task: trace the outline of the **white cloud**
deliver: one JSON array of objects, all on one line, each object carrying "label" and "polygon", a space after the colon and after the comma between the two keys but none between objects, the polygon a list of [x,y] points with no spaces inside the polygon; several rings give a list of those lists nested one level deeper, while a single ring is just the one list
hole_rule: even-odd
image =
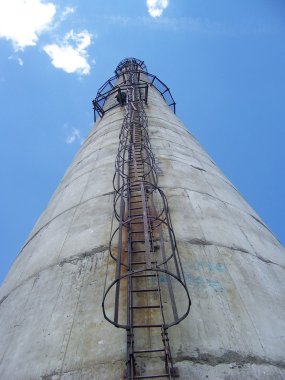
[{"label": "white cloud", "polygon": [[67,7],[64,8],[62,14],[61,13],[61,18],[62,20],[66,18],[69,14],[71,14],[75,13],[75,8],[67,6]]},{"label": "white cloud", "polygon": [[160,17],[169,4],[169,0],[147,0],[146,2],[149,14],[153,17],[156,18],[156,17]]},{"label": "white cloud", "polygon": [[10,60],[16,60],[20,66],[23,66],[24,63],[22,59],[16,55],[12,55],[7,58]]},{"label": "white cloud", "polygon": [[91,44],[92,35],[86,30],[79,33],[76,33],[72,30],[64,36],[62,43],[58,44],[53,44],[44,46],[44,51],[48,54],[52,61],[52,64],[57,68],[63,69],[66,73],[78,73],[84,75],[90,74],[90,65],[88,61],[87,47]]},{"label": "white cloud", "polygon": [[77,140],[81,144],[82,144],[84,140],[83,139],[81,135],[80,130],[76,128],[73,128],[71,134],[67,137],[65,141],[67,144],[71,144]]},{"label": "white cloud", "polygon": [[39,36],[49,25],[51,23],[56,12],[56,6],[52,3],[42,3],[41,0],[0,0],[0,37],[5,38],[12,41],[15,50],[24,50],[25,47],[29,46],[33,46],[37,43]]},{"label": "white cloud", "polygon": [[59,27],[68,17],[70,15],[75,13],[75,9],[76,8],[67,6],[67,7],[64,8],[61,13],[58,14],[58,18],[55,20],[54,20],[53,24],[49,26],[49,31],[53,31],[59,28]]}]

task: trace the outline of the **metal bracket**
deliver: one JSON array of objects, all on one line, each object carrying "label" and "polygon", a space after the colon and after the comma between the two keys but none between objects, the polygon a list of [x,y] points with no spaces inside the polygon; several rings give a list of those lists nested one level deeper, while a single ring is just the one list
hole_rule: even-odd
[{"label": "metal bracket", "polygon": [[176,378],[180,377],[179,371],[178,367],[173,367],[170,369],[170,373],[172,377],[178,377]]}]

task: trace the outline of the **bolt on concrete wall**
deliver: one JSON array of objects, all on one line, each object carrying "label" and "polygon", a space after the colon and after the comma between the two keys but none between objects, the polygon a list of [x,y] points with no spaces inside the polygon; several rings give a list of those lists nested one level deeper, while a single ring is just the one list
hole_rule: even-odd
[{"label": "bolt on concrete wall", "polygon": [[[178,326],[170,329],[173,358],[180,371],[180,379],[285,379],[285,373],[285,252],[261,220],[222,173],[199,144],[167,106],[158,92],[150,88],[147,109],[151,142],[160,170],[159,184],[167,196],[176,237],[193,304],[189,317]],[[0,300],[0,379],[32,379],[120,379],[125,366],[125,332],[110,325],[103,318],[101,306],[111,226],[113,195],[112,179],[123,115],[121,108],[115,108],[99,120],[81,148],[15,261],[1,289]]]}]

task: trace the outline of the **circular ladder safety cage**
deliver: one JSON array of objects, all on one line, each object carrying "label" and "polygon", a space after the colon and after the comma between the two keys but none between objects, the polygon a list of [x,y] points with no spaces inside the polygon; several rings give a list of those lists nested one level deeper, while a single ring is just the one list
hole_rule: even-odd
[{"label": "circular ladder safety cage", "polygon": [[[148,73],[145,65],[142,61],[132,58],[128,58],[119,63],[114,76],[101,87],[93,103],[95,113],[102,117],[106,111],[119,106],[123,108],[124,117],[120,134],[118,151],[115,163],[115,172],[113,180],[114,192],[114,213],[109,247],[110,261],[107,266],[106,281],[102,304],[104,317],[115,326],[127,330],[126,379],[175,379],[180,375],[172,360],[168,330],[171,326],[179,324],[188,315],[191,303],[185,280],[172,225],[166,196],[159,187],[157,164],[152,150],[148,132],[148,120],[145,110],[149,86],[154,86],[164,98],[168,105],[175,111],[175,103],[168,87],[155,77]],[[160,89],[156,82],[162,85]]]}]

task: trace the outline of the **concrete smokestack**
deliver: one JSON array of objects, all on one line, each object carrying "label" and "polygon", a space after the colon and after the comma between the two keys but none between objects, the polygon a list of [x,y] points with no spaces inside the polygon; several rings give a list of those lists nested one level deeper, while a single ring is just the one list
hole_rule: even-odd
[{"label": "concrete smokestack", "polygon": [[[0,291],[0,379],[11,380],[58,380],[97,379],[103,380],[151,378],[148,374],[161,376],[152,378],[187,379],[285,379],[285,250],[173,112],[175,104],[167,87],[154,76],[148,73],[143,62],[135,59],[126,59],[119,64],[114,77],[102,86],[94,102],[95,109],[101,116],[79,151],[16,259]],[[162,296],[140,295],[141,299],[129,298],[137,291],[127,261],[148,239],[151,244],[144,245],[142,263],[136,276],[151,276],[138,279],[141,293],[145,291],[142,284],[158,279]],[[136,324],[159,324],[154,310],[143,310],[141,300],[148,300],[148,307],[157,299],[165,312],[166,321],[158,340],[150,326],[133,333]],[[141,233],[136,246],[128,245],[133,210],[126,206],[138,202],[135,207],[142,216],[141,232],[133,230],[130,234]],[[115,178],[113,189],[113,177],[118,168],[118,149],[129,154],[123,160],[127,166]],[[152,350],[159,339],[165,352],[134,352],[139,344]],[[130,308],[140,308],[139,322],[128,319]],[[128,329],[114,328],[104,317],[103,312],[116,326],[127,318]],[[115,280],[115,287],[108,293],[102,311],[102,295]],[[122,187],[133,194],[122,191],[123,206],[116,196]],[[162,198],[168,205],[158,218]],[[187,288],[193,301],[188,317],[189,303]],[[162,239],[161,230],[168,230],[172,231]],[[163,261],[163,244],[167,259]],[[124,150],[118,147],[125,141]],[[120,175],[123,182],[117,186]]]}]

